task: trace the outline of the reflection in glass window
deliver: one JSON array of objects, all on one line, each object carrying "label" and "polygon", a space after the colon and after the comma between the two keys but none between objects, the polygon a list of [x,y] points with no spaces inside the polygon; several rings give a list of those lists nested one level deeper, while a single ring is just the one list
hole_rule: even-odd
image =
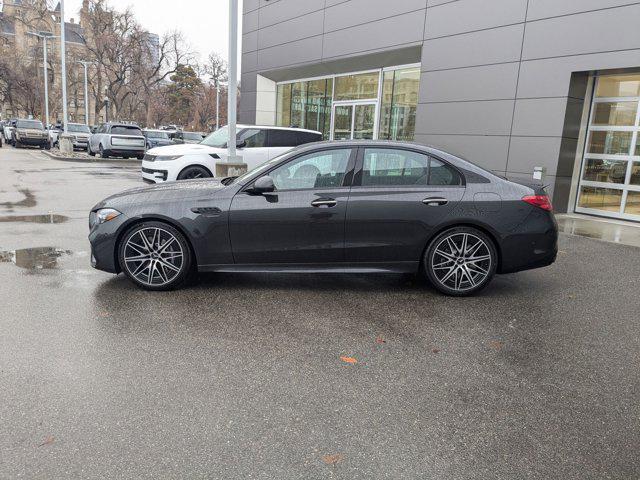
[{"label": "reflection in glass window", "polygon": [[411,151],[385,148],[365,149],[362,178],[361,185],[366,186],[408,186],[431,185],[461,185],[460,175],[452,168],[437,160],[431,158],[427,155]]},{"label": "reflection in glass window", "polygon": [[615,75],[611,76],[603,76],[599,78],[596,93],[596,97],[633,97],[640,96],[640,75]]},{"label": "reflection in glass window", "polygon": [[594,108],[593,125],[631,126],[635,124],[638,102],[599,102],[594,104]]},{"label": "reflection in glass window", "polygon": [[335,87],[334,100],[338,101],[345,100],[377,99],[378,95],[379,72],[342,76],[335,78]]},{"label": "reflection in glass window", "polygon": [[291,127],[291,96],[292,84],[282,84],[278,85],[277,96],[277,106],[276,125],[278,126]]},{"label": "reflection in glass window", "polygon": [[338,187],[342,185],[347,168],[351,149],[337,149],[305,155],[273,170],[270,174],[278,191],[305,189]]},{"label": "reflection in glass window", "polygon": [[318,131],[323,133],[323,139],[328,139],[330,130],[331,110],[331,96],[333,79],[322,79],[305,82],[298,82],[278,85],[276,125],[287,127],[294,126]]},{"label": "reflection in glass window", "polygon": [[612,212],[619,212],[622,200],[622,190],[593,187],[585,187],[581,187],[579,206],[585,208],[595,209]]},{"label": "reflection in glass window", "polygon": [[635,215],[640,215],[640,192],[635,192],[629,191],[627,197],[625,208],[625,213]]},{"label": "reflection in glass window", "polygon": [[632,136],[632,132],[604,131],[592,131],[589,138],[588,152],[596,154],[614,154],[629,155],[630,151]]},{"label": "reflection in glass window", "polygon": [[291,111],[291,125],[289,126],[304,128],[304,113],[306,101],[307,82],[298,82],[292,84]]},{"label": "reflection in glass window", "polygon": [[627,165],[626,161],[607,160],[595,159],[587,159],[583,176],[583,180],[610,183],[624,183],[626,174]]},{"label": "reflection in glass window", "polygon": [[382,97],[380,117],[379,139],[413,141],[415,133],[415,123],[420,81],[420,68],[407,69],[384,72]]},{"label": "reflection in glass window", "polygon": [[629,183],[632,185],[640,185],[640,162],[634,162],[632,166],[631,174]]}]

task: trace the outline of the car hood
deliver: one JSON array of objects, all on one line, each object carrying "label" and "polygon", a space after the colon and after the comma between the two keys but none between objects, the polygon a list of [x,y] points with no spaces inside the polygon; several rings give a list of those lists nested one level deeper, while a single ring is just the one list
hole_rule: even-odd
[{"label": "car hood", "polygon": [[148,153],[152,155],[168,155],[166,156],[177,155],[202,154],[210,154],[227,155],[227,150],[225,149],[212,147],[200,144],[178,144],[172,145],[158,147],[148,150]]},{"label": "car hood", "polygon": [[127,190],[111,196],[98,203],[92,210],[108,207],[113,208],[125,213],[127,205],[138,205],[146,203],[153,204],[184,200],[205,197],[210,197],[219,191],[223,190],[227,187],[218,180],[213,178],[205,179],[183,180],[175,182],[168,182],[152,186],[139,187]]}]

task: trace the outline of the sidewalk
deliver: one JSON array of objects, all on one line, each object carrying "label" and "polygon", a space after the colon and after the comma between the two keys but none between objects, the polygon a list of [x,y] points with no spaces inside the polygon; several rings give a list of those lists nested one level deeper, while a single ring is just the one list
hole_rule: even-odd
[{"label": "sidewalk", "polygon": [[640,224],[635,224],[630,222],[599,218],[585,215],[575,214],[558,214],[556,217],[559,227],[559,231],[566,234],[587,237],[613,243],[617,243],[630,246],[640,247]]}]

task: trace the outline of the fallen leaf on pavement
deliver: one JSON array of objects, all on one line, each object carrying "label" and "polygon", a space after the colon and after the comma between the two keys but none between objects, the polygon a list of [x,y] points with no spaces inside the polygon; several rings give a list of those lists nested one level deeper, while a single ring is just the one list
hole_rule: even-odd
[{"label": "fallen leaf on pavement", "polygon": [[432,351],[432,353],[436,354],[440,352],[440,349],[436,348],[435,347]]},{"label": "fallen leaf on pavement", "polygon": [[375,342],[378,344],[382,344],[386,343],[386,341],[383,337],[379,336],[377,338],[376,336]]},{"label": "fallen leaf on pavement", "polygon": [[340,359],[344,362],[350,364],[356,364],[357,362],[357,360],[355,358],[346,356],[341,356]]},{"label": "fallen leaf on pavement", "polygon": [[342,454],[332,454],[328,455],[324,455],[322,458],[323,462],[328,465],[335,465],[342,461],[344,457],[343,456]]},{"label": "fallen leaf on pavement", "polygon": [[46,437],[44,442],[37,446],[40,447],[52,444],[54,442],[55,438],[53,436],[50,436]]},{"label": "fallen leaf on pavement", "polygon": [[495,340],[494,340],[490,342],[490,346],[496,350],[500,350],[504,346],[504,342]]}]

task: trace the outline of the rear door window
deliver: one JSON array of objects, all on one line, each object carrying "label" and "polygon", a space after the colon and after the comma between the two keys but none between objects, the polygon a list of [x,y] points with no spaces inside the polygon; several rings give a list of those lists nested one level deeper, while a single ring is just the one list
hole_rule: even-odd
[{"label": "rear door window", "polygon": [[275,129],[269,131],[269,147],[293,147],[298,145],[298,139],[296,133],[292,131]]},{"label": "rear door window", "polygon": [[412,151],[382,148],[365,148],[364,153],[361,186],[416,186],[439,185],[461,185],[461,178],[456,170],[440,161],[432,158],[429,155]]},{"label": "rear door window", "polygon": [[238,136],[239,142],[246,142],[246,148],[261,148],[267,146],[267,131],[260,129],[248,129],[241,132]]},{"label": "rear door window", "polygon": [[322,140],[322,136],[320,133],[306,132],[297,132],[297,144],[300,145],[308,143],[317,142]]}]

